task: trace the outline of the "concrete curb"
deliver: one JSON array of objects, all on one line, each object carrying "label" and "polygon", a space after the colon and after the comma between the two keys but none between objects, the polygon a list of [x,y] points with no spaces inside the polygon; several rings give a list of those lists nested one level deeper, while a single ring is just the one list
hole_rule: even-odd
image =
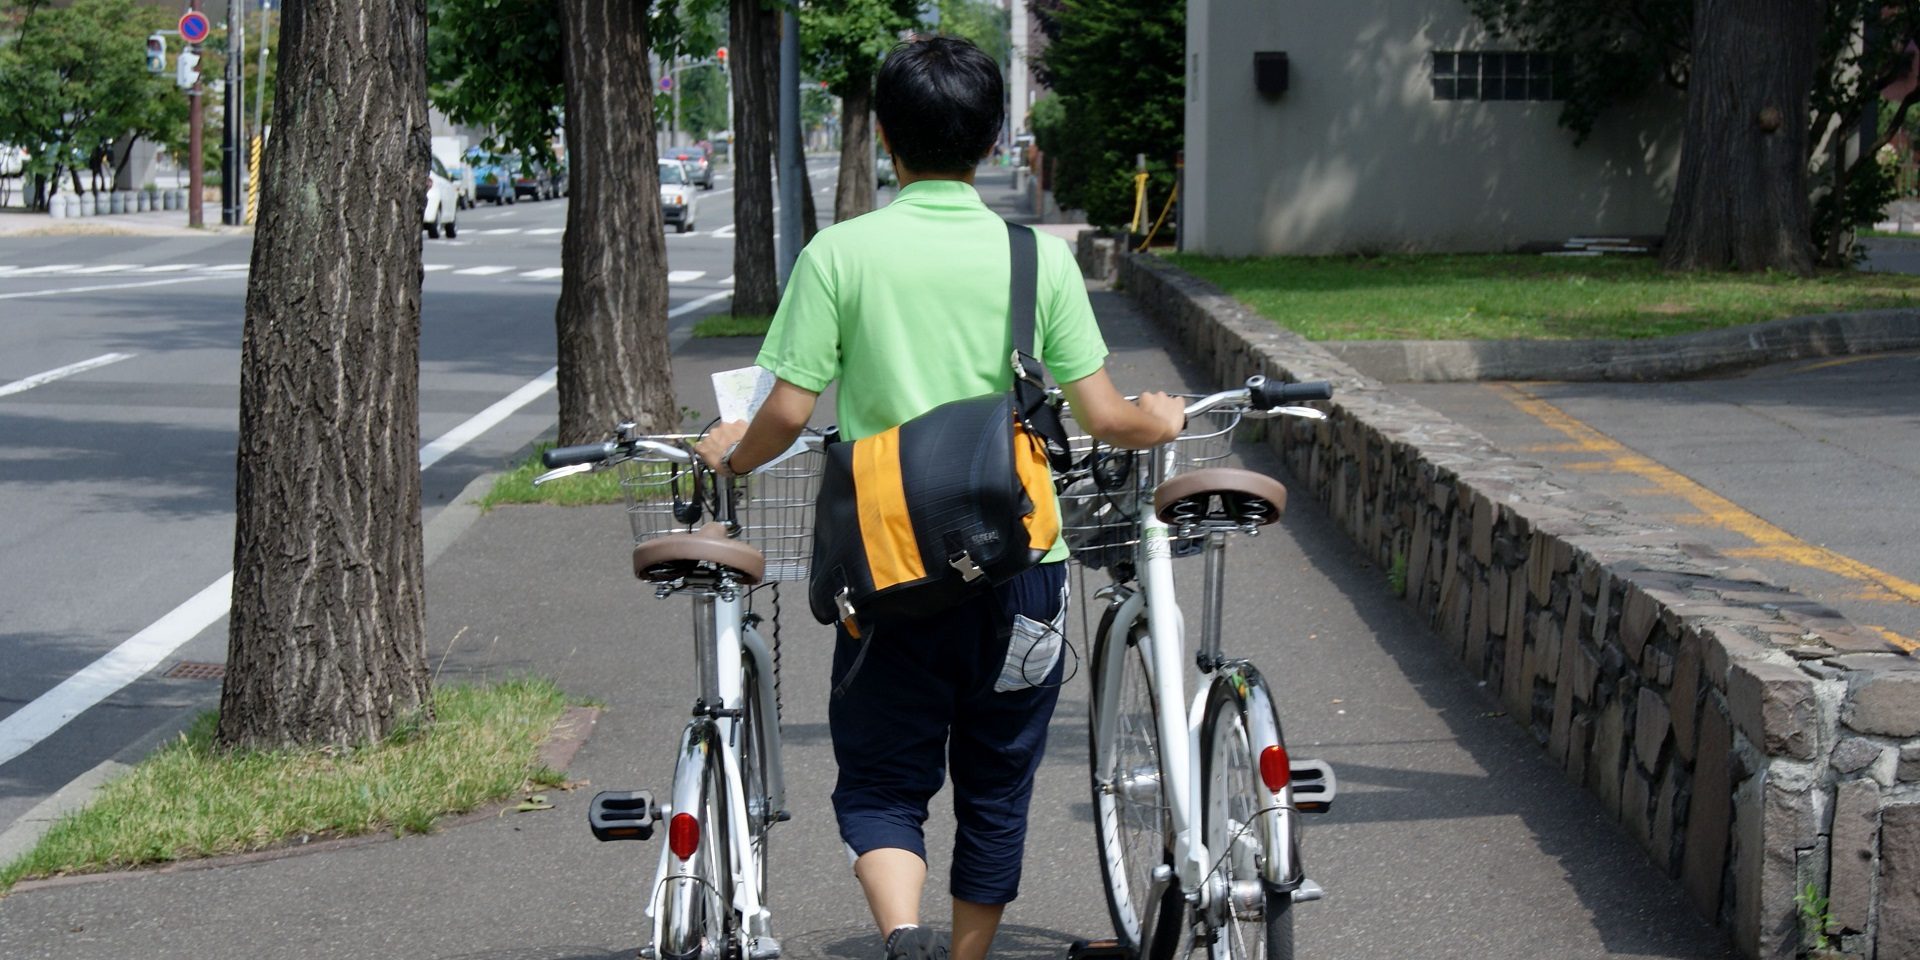
[{"label": "concrete curb", "polygon": [[1645,340],[1341,341],[1320,343],[1326,350],[1368,376],[1386,382],[1449,382],[1490,380],[1629,381],[1666,380],[1793,360],[1920,348],[1920,310],[1902,308],[1789,318],[1753,325]]},{"label": "concrete curb", "polygon": [[1570,781],[1585,788],[1707,918],[1727,930],[1745,957],[1789,957],[1811,943],[1795,895],[1809,883],[1828,893],[1842,951],[1863,960],[1920,957],[1920,888],[1904,878],[1920,871],[1920,663],[1829,609],[1770,583],[1762,575],[1587,491],[1388,389],[1323,348],[1273,324],[1213,287],[1151,256],[1120,256],[1118,284],[1223,384],[1257,373],[1293,380],[1329,379],[1338,391],[1325,422],[1271,421],[1265,439],[1288,465],[1294,490],[1316,496],[1372,563],[1406,571],[1404,598],[1435,631],[1436,641],[1479,679]]}]

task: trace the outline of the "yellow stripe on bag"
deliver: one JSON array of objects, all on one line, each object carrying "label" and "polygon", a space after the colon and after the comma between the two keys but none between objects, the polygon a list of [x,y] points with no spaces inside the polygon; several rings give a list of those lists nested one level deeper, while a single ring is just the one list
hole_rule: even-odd
[{"label": "yellow stripe on bag", "polygon": [[923,579],[926,575],[907,506],[899,457],[898,427],[854,442],[853,471],[858,504],[861,536],[875,590],[883,590],[898,584]]},{"label": "yellow stripe on bag", "polygon": [[1058,502],[1054,495],[1051,470],[1040,441],[1022,426],[1016,423],[1015,430],[1016,452],[1015,463],[1016,472],[1035,510],[1024,521],[1028,530],[1030,550],[1050,551],[1060,536],[1061,524]]}]

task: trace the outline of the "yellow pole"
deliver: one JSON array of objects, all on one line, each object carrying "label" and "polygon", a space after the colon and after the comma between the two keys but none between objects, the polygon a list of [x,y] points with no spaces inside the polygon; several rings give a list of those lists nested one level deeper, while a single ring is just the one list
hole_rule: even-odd
[{"label": "yellow pole", "polygon": [[262,139],[257,133],[251,140],[249,170],[251,175],[248,179],[247,190],[248,190],[245,222],[250,225],[255,222],[258,204],[259,185],[261,178],[261,159],[263,143]]},{"label": "yellow pole", "polygon": [[1145,225],[1147,195],[1148,173],[1142,171],[1135,174],[1136,195],[1134,211],[1130,227],[1130,232],[1137,235],[1143,232]]}]

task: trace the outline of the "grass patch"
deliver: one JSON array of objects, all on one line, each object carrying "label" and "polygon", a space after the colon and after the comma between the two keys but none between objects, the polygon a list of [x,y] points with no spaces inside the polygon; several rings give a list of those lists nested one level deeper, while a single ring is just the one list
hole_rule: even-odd
[{"label": "grass patch", "polygon": [[537,766],[537,748],[567,704],[551,681],[531,679],[480,687],[457,685],[436,690],[437,721],[429,727],[407,724],[381,744],[353,750],[307,749],[226,753],[214,746],[215,713],[202,714],[189,731],[102,789],[89,806],[58,821],[31,852],[0,869],[0,893],[24,878],[99,871],[270,848],[295,837],[336,837],[390,830],[397,834],[428,831],[439,817],[468,811],[536,785],[559,786],[563,774]]},{"label": "grass patch", "polygon": [[533,486],[533,479],[548,469],[540,461],[541,453],[553,445],[543,442],[529,458],[496,478],[492,486],[478,503],[483,512],[504,504],[545,504],[575,506],[621,502],[622,498],[617,471],[611,470],[569,476],[538,487]]},{"label": "grass patch", "polygon": [[771,325],[771,316],[754,315],[738,316],[723,313],[705,316],[696,322],[691,334],[695,338],[744,337],[763,337]]},{"label": "grass patch", "polygon": [[1846,271],[1823,272],[1808,280],[1781,274],[1667,273],[1651,258],[1570,258],[1514,255],[1397,255],[1377,257],[1284,257],[1225,259],[1175,253],[1168,261],[1213,283],[1267,317],[1313,340],[1649,338],[1808,314],[1920,305],[1920,277]]}]

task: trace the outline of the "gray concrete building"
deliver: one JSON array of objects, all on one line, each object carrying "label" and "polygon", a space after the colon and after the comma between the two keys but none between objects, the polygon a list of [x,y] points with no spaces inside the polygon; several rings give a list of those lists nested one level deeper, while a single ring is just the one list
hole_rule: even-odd
[{"label": "gray concrete building", "polygon": [[[1372,0],[1342,4],[1307,0],[1188,0],[1184,210],[1181,228],[1184,249],[1218,255],[1323,254],[1375,251],[1501,251],[1532,241],[1658,233],[1663,231],[1678,159],[1685,98],[1675,91],[1610,113],[1582,145],[1556,123],[1561,107],[1550,59],[1490,37],[1461,0]],[[1256,62],[1265,62],[1268,90],[1262,91]]]}]

